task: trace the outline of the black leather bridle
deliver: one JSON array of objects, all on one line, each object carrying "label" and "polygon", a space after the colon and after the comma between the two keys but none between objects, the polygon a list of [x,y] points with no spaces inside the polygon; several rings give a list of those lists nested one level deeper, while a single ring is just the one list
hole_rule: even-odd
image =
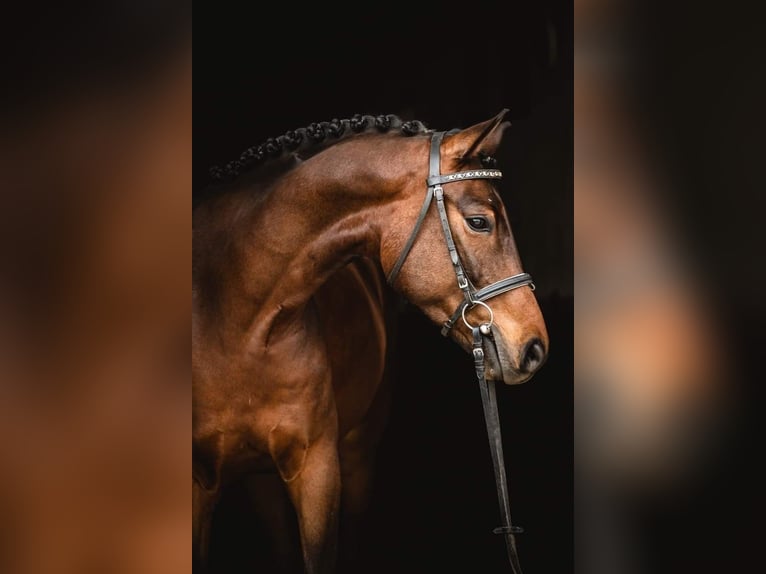
[{"label": "black leather bridle", "polygon": [[[494,529],[494,534],[504,534],[510,563],[514,574],[521,574],[514,535],[523,532],[521,527],[512,526],[495,385],[494,381],[487,381],[485,375],[485,339],[491,338],[494,315],[486,301],[505,292],[525,286],[535,287],[529,273],[521,273],[498,281],[480,289],[476,289],[466,274],[454,241],[444,202],[443,185],[471,179],[500,179],[503,173],[495,169],[477,169],[442,175],[440,169],[441,157],[440,148],[446,132],[435,132],[431,138],[429,160],[429,176],[427,180],[427,193],[414,227],[402,251],[387,278],[390,285],[394,284],[414,244],[434,199],[449,254],[457,280],[457,284],[463,295],[464,299],[442,328],[442,335],[446,337],[460,317],[472,332],[474,365],[481,392],[482,402],[492,458],[503,525]],[[478,305],[482,306],[490,313],[489,322],[476,326],[470,324],[465,317],[466,311]]]}]

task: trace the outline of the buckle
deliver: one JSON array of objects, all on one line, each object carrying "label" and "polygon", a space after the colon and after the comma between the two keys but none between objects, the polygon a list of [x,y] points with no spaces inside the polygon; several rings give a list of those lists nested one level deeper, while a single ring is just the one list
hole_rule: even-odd
[{"label": "buckle", "polygon": [[458,287],[462,290],[467,288],[468,286],[468,281],[465,275],[461,274],[457,276],[458,283]]}]

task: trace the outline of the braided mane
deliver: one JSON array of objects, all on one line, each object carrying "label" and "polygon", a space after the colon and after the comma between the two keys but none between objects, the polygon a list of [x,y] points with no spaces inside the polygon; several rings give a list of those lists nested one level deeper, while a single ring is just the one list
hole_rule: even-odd
[{"label": "braided mane", "polygon": [[209,171],[210,178],[215,182],[232,182],[241,175],[274,161],[290,158],[304,159],[347,137],[367,132],[383,133],[398,130],[404,137],[428,132],[426,126],[420,121],[403,121],[395,115],[381,115],[375,116],[358,114],[349,119],[333,119],[328,122],[313,123],[307,127],[289,131],[275,138],[270,138],[260,145],[249,147],[236,159],[229,162],[223,166],[214,166]]}]

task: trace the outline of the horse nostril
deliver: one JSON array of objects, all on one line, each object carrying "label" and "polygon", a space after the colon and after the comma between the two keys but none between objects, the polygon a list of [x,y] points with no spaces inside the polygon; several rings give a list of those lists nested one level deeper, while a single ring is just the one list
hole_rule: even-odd
[{"label": "horse nostril", "polygon": [[520,367],[520,371],[523,373],[534,373],[542,364],[545,357],[545,350],[542,341],[537,338],[532,338],[525,346],[521,354]]}]

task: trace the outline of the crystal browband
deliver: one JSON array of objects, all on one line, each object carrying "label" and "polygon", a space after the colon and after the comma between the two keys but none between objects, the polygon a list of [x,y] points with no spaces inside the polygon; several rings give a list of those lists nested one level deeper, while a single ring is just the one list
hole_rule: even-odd
[{"label": "crystal browband", "polygon": [[499,170],[489,170],[472,170],[443,175],[438,175],[430,176],[427,180],[427,186],[433,186],[458,181],[473,179],[502,179],[502,172]]}]

